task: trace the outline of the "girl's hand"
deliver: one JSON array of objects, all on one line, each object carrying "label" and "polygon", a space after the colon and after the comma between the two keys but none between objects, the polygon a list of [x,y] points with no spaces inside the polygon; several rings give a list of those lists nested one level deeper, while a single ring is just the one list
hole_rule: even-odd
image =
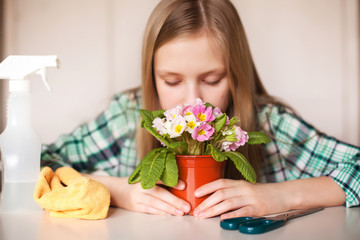
[{"label": "girl's hand", "polygon": [[[127,184],[124,189],[120,192],[114,193],[114,203],[120,207],[133,211],[160,215],[164,214],[168,214],[182,216],[190,211],[190,205],[185,201],[177,197],[161,186],[157,185],[150,189],[143,189],[139,183],[134,184]],[[186,187],[183,181],[179,181],[178,185],[175,188],[182,190]],[[119,200],[115,200],[116,197]]]},{"label": "girl's hand", "polygon": [[200,197],[211,194],[208,198],[203,201],[194,211],[194,215],[204,219],[222,214],[221,219],[231,218],[245,216],[261,216],[274,213],[283,212],[289,210],[286,196],[273,184],[270,183],[266,184],[255,184],[242,180],[220,179],[204,185],[198,188],[195,192],[195,197]]},{"label": "girl's hand", "polygon": [[[92,178],[100,182],[106,186],[110,192],[111,196],[111,205],[114,206],[123,208],[131,211],[155,214],[165,214],[178,215],[182,216],[190,211],[190,205],[185,201],[177,197],[164,188],[159,185],[155,185],[152,189],[143,189],[139,183],[133,184],[128,184],[128,177],[115,177],[86,175],[84,176]],[[182,190],[186,187],[183,181],[179,180],[178,184],[175,188]],[[161,182],[157,183],[161,185]]]},{"label": "girl's hand", "polygon": [[199,197],[211,194],[208,198],[203,201],[194,211],[194,215],[202,218],[206,218],[222,214],[220,218],[224,219],[245,216],[261,216],[288,211],[295,209],[305,209],[319,207],[326,207],[343,205],[346,199],[346,195],[343,189],[332,179],[326,176],[293,180],[276,183],[259,183],[253,184],[243,180],[220,179],[202,186],[195,191],[195,196]]}]

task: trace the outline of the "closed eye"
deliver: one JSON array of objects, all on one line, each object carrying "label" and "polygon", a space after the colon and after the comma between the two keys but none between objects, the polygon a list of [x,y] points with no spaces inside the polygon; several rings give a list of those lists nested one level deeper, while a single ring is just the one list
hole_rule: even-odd
[{"label": "closed eye", "polygon": [[218,79],[218,80],[213,81],[215,80],[204,80],[203,82],[209,85],[213,86],[218,84],[218,82],[219,84],[222,79]]},{"label": "closed eye", "polygon": [[176,86],[180,84],[182,82],[179,80],[169,80],[171,81],[167,80],[164,80],[164,83],[169,86]]},{"label": "closed eye", "polygon": [[180,80],[179,82],[166,82],[165,80],[165,84],[169,86],[175,86],[180,84]]},{"label": "closed eye", "polygon": [[203,82],[208,85],[213,86],[214,86],[220,83],[226,76],[226,72],[225,71],[221,73],[220,74],[215,72],[216,73],[211,73],[203,78]]}]

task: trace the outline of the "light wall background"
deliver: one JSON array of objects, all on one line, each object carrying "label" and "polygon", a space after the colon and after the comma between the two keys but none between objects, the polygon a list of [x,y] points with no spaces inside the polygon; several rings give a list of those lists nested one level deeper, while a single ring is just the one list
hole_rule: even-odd
[{"label": "light wall background", "polygon": [[[142,36],[146,21],[158,0],[4,0],[4,33],[1,37],[4,44],[3,54],[33,54],[40,55],[57,54],[61,62],[61,69],[49,69],[48,76],[53,92],[49,94],[41,81],[33,81],[31,88],[33,104],[33,119],[34,127],[46,144],[54,141],[60,134],[69,133],[77,126],[94,118],[107,106],[112,95],[118,92],[140,84],[140,60]],[[232,0],[239,12],[246,30],[255,62],[263,82],[269,91],[294,107],[307,121],[326,133],[339,139],[360,146],[359,61],[359,5],[357,0]],[[1,90],[0,102],[4,111],[7,95],[7,83]],[[4,128],[4,115],[3,113],[0,131]]]}]

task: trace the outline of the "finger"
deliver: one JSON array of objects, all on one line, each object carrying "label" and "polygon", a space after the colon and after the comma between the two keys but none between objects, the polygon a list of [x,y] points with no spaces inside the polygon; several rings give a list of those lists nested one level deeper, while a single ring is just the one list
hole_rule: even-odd
[{"label": "finger", "polygon": [[211,207],[204,209],[206,210],[199,210],[201,211],[197,212],[197,216],[200,218],[207,218],[220,215],[221,214],[227,212],[231,210],[238,209],[244,207],[245,204],[241,197],[237,197],[235,198],[229,198]]},{"label": "finger", "polygon": [[185,182],[179,179],[178,182],[178,184],[174,187],[172,187],[178,190],[184,190],[186,186]]},{"label": "finger", "polygon": [[182,199],[174,195],[167,190],[163,188],[155,186],[154,188],[150,189],[147,193],[151,195],[156,198],[161,199],[159,200],[163,201],[179,210],[180,210],[185,213],[188,213],[191,209],[191,205]]},{"label": "finger", "polygon": [[139,204],[146,207],[143,207],[142,211],[145,212],[152,211],[148,213],[153,213],[157,214],[163,212],[174,215],[183,216],[184,212],[183,211],[178,209],[174,206],[163,200],[156,197],[150,194],[144,194],[142,198],[142,202]]},{"label": "finger", "polygon": [[195,193],[194,193],[196,197],[201,197],[212,193],[220,189],[231,187],[235,186],[239,181],[236,181],[228,179],[219,179],[214,181],[203,185],[197,189],[196,189]]},{"label": "finger", "polygon": [[236,210],[231,212],[227,212],[227,213],[221,215],[221,220],[232,218],[240,217],[251,216],[255,216],[254,213],[253,207],[249,205]]},{"label": "finger", "polygon": [[235,198],[236,197],[241,199],[241,194],[240,194],[233,188],[225,188],[227,189],[222,189],[218,190],[210,196],[203,201],[194,211],[194,213],[196,216],[198,212],[203,211],[217,204],[218,204],[227,199]]},{"label": "finger", "polygon": [[[174,187],[173,188],[180,190],[184,190],[186,185],[185,186],[185,182],[179,179],[177,185]],[[163,185],[167,186],[160,180],[158,180],[156,184],[159,185]]]},{"label": "finger", "polygon": [[152,207],[147,205],[140,204],[139,207],[139,212],[152,214],[159,215],[168,215],[168,213]]}]

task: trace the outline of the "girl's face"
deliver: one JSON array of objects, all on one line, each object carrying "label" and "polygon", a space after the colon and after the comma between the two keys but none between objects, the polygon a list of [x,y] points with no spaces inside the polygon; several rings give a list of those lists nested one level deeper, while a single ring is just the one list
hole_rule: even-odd
[{"label": "girl's face", "polygon": [[196,34],[188,36],[176,38],[163,45],[155,52],[154,59],[154,70],[155,82],[160,104],[162,109],[169,109],[179,104],[194,104],[196,98],[201,98],[204,102],[208,102],[215,106],[220,108],[224,113],[227,109],[229,104],[230,92],[226,69],[224,63],[221,51],[209,42],[209,38],[204,34]]}]

